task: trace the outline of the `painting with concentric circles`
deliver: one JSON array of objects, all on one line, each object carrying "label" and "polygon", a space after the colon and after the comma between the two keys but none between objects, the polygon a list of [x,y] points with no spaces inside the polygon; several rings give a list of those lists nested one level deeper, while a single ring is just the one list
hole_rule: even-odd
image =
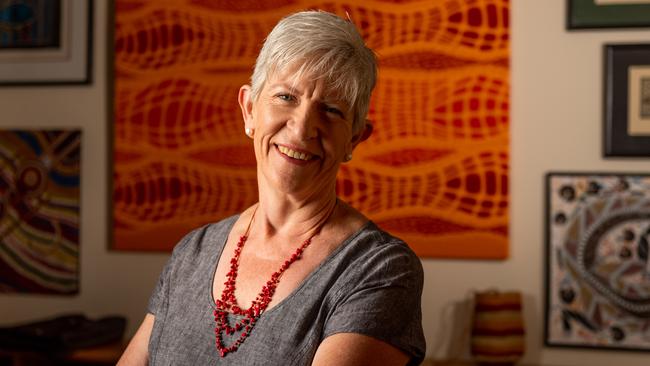
[{"label": "painting with concentric circles", "polygon": [[80,130],[0,130],[0,293],[77,294],[79,287],[79,210],[80,156],[81,134]]},{"label": "painting with concentric circles", "polygon": [[650,264],[649,257],[650,227],[650,175],[621,174],[549,173],[547,177],[547,246],[546,345],[559,346],[635,350],[650,350]]},{"label": "painting with concentric circles", "polygon": [[321,9],[348,18],[356,25],[368,46],[377,53],[379,62],[378,82],[370,106],[369,119],[375,123],[372,137],[356,149],[352,161],[340,167],[337,185],[339,197],[365,214],[382,228],[405,240],[422,257],[501,259],[508,258],[509,152],[509,0],[331,0],[195,0],[189,1],[115,0],[114,72],[115,78],[113,140],[113,250],[169,251],[184,234],[196,227],[238,213],[257,200],[256,168],[252,145],[246,137],[237,100],[238,87],[247,83],[264,37],[283,16],[305,9]]}]

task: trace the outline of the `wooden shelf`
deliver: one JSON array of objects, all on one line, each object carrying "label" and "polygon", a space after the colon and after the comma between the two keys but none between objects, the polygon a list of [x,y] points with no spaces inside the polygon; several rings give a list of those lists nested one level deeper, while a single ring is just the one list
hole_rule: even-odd
[{"label": "wooden shelf", "polygon": [[0,349],[0,361],[4,362],[9,359],[11,366],[20,366],[39,365],[46,366],[54,363],[58,364],[73,365],[115,365],[126,347],[127,343],[122,341],[105,345],[80,349],[54,357],[44,353],[24,351],[8,351]]},{"label": "wooden shelf", "polygon": [[[491,365],[487,363],[482,364],[474,361],[468,360],[443,360],[425,359],[421,365],[422,366],[468,366]],[[517,362],[516,366],[543,366],[538,364],[518,364]],[[491,364],[494,365],[505,365],[503,364]]]}]

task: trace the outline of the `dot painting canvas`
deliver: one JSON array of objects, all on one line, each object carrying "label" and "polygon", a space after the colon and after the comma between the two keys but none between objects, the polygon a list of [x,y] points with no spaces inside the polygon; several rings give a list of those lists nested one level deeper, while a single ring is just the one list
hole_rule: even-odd
[{"label": "dot painting canvas", "polygon": [[648,244],[650,240],[650,176],[630,174],[549,173],[547,177],[547,244],[546,345],[553,346],[650,350],[650,262],[648,258]]},{"label": "dot painting canvas", "polygon": [[115,4],[114,65],[115,69],[113,147],[113,248],[119,250],[170,250],[183,235],[195,227],[238,213],[257,200],[255,160],[251,142],[245,135],[237,99],[238,88],[248,81],[263,39],[282,16],[305,9],[322,9],[350,18],[379,59],[379,77],[368,114],[375,127],[372,137],[357,148],[352,161],[341,166],[337,183],[339,197],[354,206],[380,226],[406,241],[422,257],[502,259],[508,257],[509,91],[509,2],[505,0],[416,0],[328,1],[280,0],[263,1],[197,0],[117,0]]},{"label": "dot painting canvas", "polygon": [[81,134],[80,130],[0,130],[0,293],[77,294],[79,287],[79,254],[80,156]]}]

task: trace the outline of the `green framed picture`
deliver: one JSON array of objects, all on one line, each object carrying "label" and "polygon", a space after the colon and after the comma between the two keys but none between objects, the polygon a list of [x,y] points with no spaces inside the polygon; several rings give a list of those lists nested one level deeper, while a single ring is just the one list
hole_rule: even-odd
[{"label": "green framed picture", "polygon": [[650,0],[567,0],[567,29],[572,30],[583,29],[616,28],[650,27]]}]

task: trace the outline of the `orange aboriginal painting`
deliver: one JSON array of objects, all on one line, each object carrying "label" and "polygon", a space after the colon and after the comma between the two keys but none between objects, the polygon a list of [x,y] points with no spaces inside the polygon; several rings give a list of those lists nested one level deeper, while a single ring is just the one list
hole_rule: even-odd
[{"label": "orange aboriginal painting", "polygon": [[319,9],[350,17],[379,58],[379,76],[368,118],[374,122],[373,136],[355,150],[354,159],[340,168],[337,185],[338,195],[388,231],[406,241],[422,257],[501,259],[508,257],[509,89],[509,0],[342,0],[320,1],[294,0],[115,0],[115,55],[113,211],[115,250],[170,250],[183,235],[197,226],[238,213],[257,200],[255,161],[251,142],[245,135],[237,100],[238,87],[247,82],[264,37],[282,16],[304,9]]}]

